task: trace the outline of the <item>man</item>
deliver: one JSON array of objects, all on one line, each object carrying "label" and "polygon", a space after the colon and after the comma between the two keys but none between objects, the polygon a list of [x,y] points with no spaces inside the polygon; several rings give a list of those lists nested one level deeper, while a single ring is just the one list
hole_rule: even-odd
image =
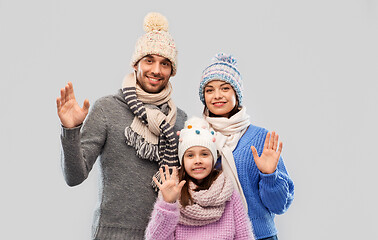
[{"label": "man", "polygon": [[171,99],[172,88],[169,79],[176,74],[177,52],[174,42],[168,31],[168,23],[164,16],[157,13],[149,13],[144,20],[145,34],[137,41],[131,64],[135,72],[126,76],[118,93],[112,96],[108,96],[98,99],[88,115],[89,101],[85,100],[82,109],[75,99],[72,83],[68,83],[61,91],[57,101],[58,115],[62,124],[61,140],[62,144],[62,166],[65,179],[69,186],[80,185],[87,177],[99,155],[101,174],[99,203],[94,215],[93,230],[93,239],[143,239],[145,230],[157,195],[151,184],[153,175],[159,177],[158,173],[159,165],[178,166],[177,149],[177,136],[173,133],[182,128],[187,117],[185,113],[176,107]]}]

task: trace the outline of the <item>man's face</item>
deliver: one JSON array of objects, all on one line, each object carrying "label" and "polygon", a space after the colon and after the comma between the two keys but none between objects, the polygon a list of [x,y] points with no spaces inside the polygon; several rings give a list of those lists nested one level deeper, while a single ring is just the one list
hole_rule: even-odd
[{"label": "man's face", "polygon": [[158,55],[148,55],[139,60],[139,62],[133,67],[136,71],[137,82],[141,87],[145,91],[149,93],[157,93],[161,91],[167,84],[170,78],[172,70],[172,65],[170,61],[166,58]]}]

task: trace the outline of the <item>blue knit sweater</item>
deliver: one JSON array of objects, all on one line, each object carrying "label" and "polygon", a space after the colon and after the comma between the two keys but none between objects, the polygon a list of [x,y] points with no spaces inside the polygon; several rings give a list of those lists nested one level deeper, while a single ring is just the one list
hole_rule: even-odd
[{"label": "blue knit sweater", "polygon": [[274,218],[275,214],[281,214],[285,212],[293,201],[294,193],[294,185],[287,172],[282,158],[280,157],[276,171],[271,174],[264,174],[260,172],[255,163],[250,146],[255,146],[260,157],[263,149],[265,138],[268,132],[266,129],[251,125],[239,141],[233,153],[238,175],[248,206],[248,214],[253,225],[255,235],[257,239],[273,236],[277,234],[277,230],[274,223]]}]

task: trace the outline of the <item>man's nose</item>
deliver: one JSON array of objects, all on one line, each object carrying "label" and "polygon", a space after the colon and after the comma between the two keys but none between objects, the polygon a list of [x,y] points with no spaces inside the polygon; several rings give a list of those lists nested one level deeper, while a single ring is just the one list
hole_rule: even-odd
[{"label": "man's nose", "polygon": [[153,62],[152,69],[152,73],[158,75],[161,73],[161,68],[160,63],[156,62],[154,64]]}]

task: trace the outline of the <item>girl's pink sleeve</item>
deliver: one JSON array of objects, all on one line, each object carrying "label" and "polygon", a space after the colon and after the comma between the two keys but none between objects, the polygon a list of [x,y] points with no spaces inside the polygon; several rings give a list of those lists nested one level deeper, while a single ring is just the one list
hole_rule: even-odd
[{"label": "girl's pink sleeve", "polygon": [[178,203],[168,203],[163,200],[158,199],[155,204],[150,220],[145,233],[145,240],[174,240],[174,232],[179,222],[180,211],[179,210]]}]

